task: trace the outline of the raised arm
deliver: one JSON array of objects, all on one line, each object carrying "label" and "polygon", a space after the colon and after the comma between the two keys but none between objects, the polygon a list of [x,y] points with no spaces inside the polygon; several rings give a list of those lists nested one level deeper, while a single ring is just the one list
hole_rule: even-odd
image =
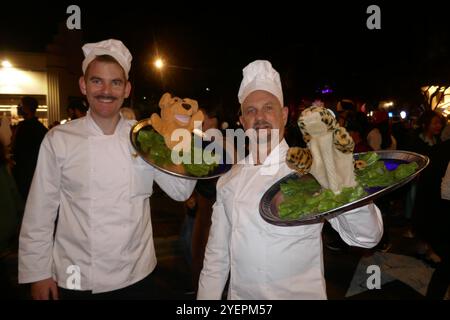
[{"label": "raised arm", "polygon": [[196,180],[192,180],[183,178],[178,178],[162,172],[158,170],[155,170],[155,174],[154,178],[156,183],[162,188],[162,190],[174,200],[179,201],[184,201],[188,199],[192,193],[196,184]]}]

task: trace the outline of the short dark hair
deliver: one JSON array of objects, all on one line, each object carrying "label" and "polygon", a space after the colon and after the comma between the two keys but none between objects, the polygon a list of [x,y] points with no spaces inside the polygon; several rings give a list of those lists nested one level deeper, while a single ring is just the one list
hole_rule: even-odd
[{"label": "short dark hair", "polygon": [[80,98],[76,98],[78,99],[74,99],[69,103],[68,108],[75,109],[73,110],[77,109],[82,112],[86,113],[88,109],[88,105],[85,100],[86,99]]},{"label": "short dark hair", "polygon": [[433,110],[427,110],[421,115],[418,121],[418,123],[422,129],[423,130],[427,130],[430,126],[433,118],[436,117],[439,119],[443,126],[445,125],[445,120],[442,115],[437,112]]},{"label": "short dark hair", "polygon": [[33,97],[29,96],[24,96],[23,98],[22,96],[21,102],[22,106],[25,106],[29,108],[34,112],[37,110],[39,104],[37,100]]},{"label": "short dark hair", "polygon": [[202,91],[197,92],[193,95],[198,102],[199,108],[202,109],[205,114],[210,118],[217,118],[220,123],[223,119],[224,115],[222,109],[223,102],[221,98],[220,94],[214,92],[206,91],[200,90]]}]

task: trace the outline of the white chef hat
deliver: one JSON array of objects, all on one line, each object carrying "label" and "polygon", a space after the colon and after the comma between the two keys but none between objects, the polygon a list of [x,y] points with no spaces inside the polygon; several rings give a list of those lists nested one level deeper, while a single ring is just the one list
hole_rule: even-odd
[{"label": "white chef hat", "polygon": [[256,60],[246,66],[243,70],[243,77],[238,94],[238,98],[241,105],[247,96],[254,91],[259,90],[267,91],[277,97],[280,102],[282,107],[284,106],[283,101],[283,95],[280,77],[278,72],[274,69],[269,61],[265,60]]},{"label": "white chef hat", "polygon": [[125,72],[126,77],[128,80],[128,74],[131,67],[132,55],[123,43],[119,40],[111,39],[106,40],[95,43],[89,43],[85,44],[82,48],[85,58],[82,64],[83,74],[85,72],[90,62],[92,62],[97,56],[104,55],[108,55],[113,57],[121,65]]}]

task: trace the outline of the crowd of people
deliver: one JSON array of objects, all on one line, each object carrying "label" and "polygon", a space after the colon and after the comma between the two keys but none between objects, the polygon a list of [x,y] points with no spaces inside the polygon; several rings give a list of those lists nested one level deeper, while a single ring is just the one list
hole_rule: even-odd
[{"label": "crowd of people", "polygon": [[[341,100],[337,105],[324,103],[353,138],[356,152],[387,150],[408,150],[428,156],[432,163],[418,179],[388,198],[344,213],[321,223],[286,228],[268,224],[259,216],[259,202],[265,191],[281,178],[292,172],[285,162],[288,146],[307,146],[296,123],[300,110],[289,111],[285,106],[280,76],[268,60],[256,60],[245,67],[238,95],[240,107],[240,123],[244,129],[273,129],[279,132],[279,140],[263,158],[258,150],[269,146],[259,139],[256,150],[250,151],[246,158],[254,161],[239,163],[219,179],[197,181],[175,177],[154,169],[134,154],[129,139],[129,131],[136,118],[131,109],[123,109],[122,104],[130,94],[132,84],[128,77],[133,56],[120,40],[109,39],[83,45],[84,57],[79,85],[85,100],[77,100],[69,105],[68,112],[71,121],[63,125],[53,124],[49,131],[36,118],[37,100],[31,97],[22,98],[19,110],[24,119],[15,129],[10,140],[2,138],[0,165],[2,208],[0,242],[0,281],[7,286],[9,279],[2,260],[9,250],[18,244],[19,283],[29,283],[32,299],[158,299],[158,292],[153,273],[156,263],[149,199],[155,182],[175,201],[186,201],[186,216],[181,237],[186,259],[191,267],[193,289],[199,299],[221,299],[228,282],[227,298],[232,299],[326,299],[323,259],[322,232],[328,232],[333,240],[325,244],[331,247],[355,246],[389,251],[389,220],[395,202],[402,201],[405,216],[411,223],[411,233],[420,240],[416,253],[437,267],[427,292],[430,298],[443,298],[449,283],[449,243],[446,231],[449,227],[450,141],[445,119],[435,111],[425,111],[414,128],[402,122],[393,124],[385,109],[376,109],[370,118],[349,100]],[[220,129],[223,121],[223,111],[216,101],[198,99],[204,115],[203,130]],[[277,167],[274,174],[265,174],[267,168]]]}]

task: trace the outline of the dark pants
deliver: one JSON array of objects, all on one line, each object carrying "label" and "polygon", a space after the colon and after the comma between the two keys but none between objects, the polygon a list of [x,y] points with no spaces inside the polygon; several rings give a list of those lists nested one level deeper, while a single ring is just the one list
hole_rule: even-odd
[{"label": "dark pants", "polygon": [[192,237],[192,275],[193,281],[194,291],[197,291],[198,287],[198,283],[201,271],[202,271],[205,252],[206,245],[208,240],[211,223],[212,208],[216,198],[210,199],[199,193],[197,198],[198,204],[198,209],[194,225]]},{"label": "dark pants", "polygon": [[426,295],[427,299],[436,299],[443,300],[450,284],[450,257],[448,253],[447,255],[442,257],[442,261],[438,265],[433,273],[432,277],[430,281]]},{"label": "dark pants", "polygon": [[158,290],[155,280],[154,272],[141,281],[124,288],[108,292],[93,294],[92,291],[88,291],[70,290],[59,287],[59,291],[60,299],[65,300],[144,300],[163,299],[165,298],[161,290]]},{"label": "dark pants", "polygon": [[18,293],[15,287],[12,285],[11,280],[12,277],[10,272],[9,272],[6,258],[0,258],[0,300],[8,299],[9,300],[13,300],[18,298]]},{"label": "dark pants", "polygon": [[430,212],[432,215],[433,222],[430,223],[430,228],[426,234],[427,238],[426,239],[436,253],[436,254],[440,256],[442,261],[437,266],[433,274],[428,287],[427,296],[428,299],[443,299],[450,283],[450,239],[448,231],[450,227],[450,201],[446,200],[442,200],[436,204],[438,205]]},{"label": "dark pants", "polygon": [[442,219],[438,221],[440,226],[435,228],[436,238],[430,238],[430,243],[433,249],[441,258],[441,262],[437,266],[430,281],[426,295],[427,299],[438,299],[442,300],[444,298],[450,283],[450,242],[448,238],[448,226],[450,226],[450,220],[448,217],[450,207],[447,206],[443,211],[445,215],[447,215],[446,219]]}]

